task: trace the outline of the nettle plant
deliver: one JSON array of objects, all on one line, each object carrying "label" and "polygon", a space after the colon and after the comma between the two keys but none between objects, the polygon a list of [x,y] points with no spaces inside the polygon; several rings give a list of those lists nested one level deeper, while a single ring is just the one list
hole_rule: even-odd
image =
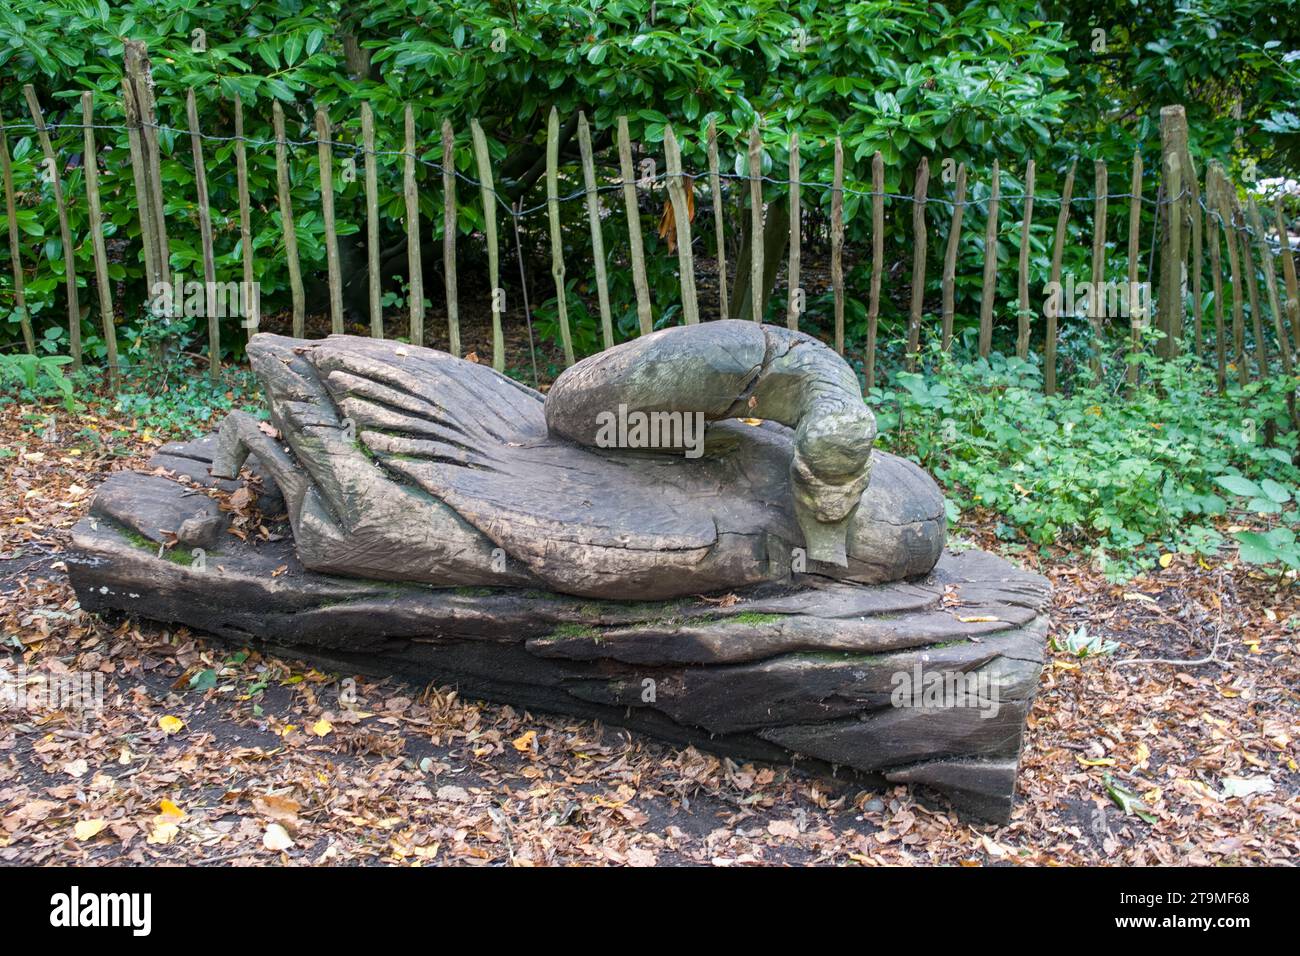
[{"label": "nettle plant", "polygon": [[[1241,561],[1296,567],[1295,529],[1300,523],[1296,504],[1300,472],[1293,463],[1297,438],[1287,414],[1284,382],[1254,383],[1243,391],[1216,392],[1212,374],[1190,358],[1149,367],[1150,381],[1129,395],[1117,396],[1114,385],[1076,388],[1071,395],[1045,397],[1037,366],[995,354],[990,361],[958,365],[937,354],[938,375],[899,374],[896,389],[877,389],[868,399],[878,410],[885,445],[913,457],[936,476],[948,493],[953,513],[985,507],[1003,516],[999,534],[1010,542],[1091,547],[1118,578],[1155,563],[1169,549],[1216,556],[1226,543],[1222,526],[1236,538]],[[1233,522],[1239,519],[1277,524],[1268,532],[1244,531]],[[1242,407],[1252,409],[1252,418],[1243,419]]]},{"label": "nettle plant", "polygon": [[72,363],[68,356],[16,354],[0,354],[0,399],[10,396],[25,402],[37,402],[56,395],[68,411],[72,411],[77,407],[76,384],[64,374],[62,366]]}]

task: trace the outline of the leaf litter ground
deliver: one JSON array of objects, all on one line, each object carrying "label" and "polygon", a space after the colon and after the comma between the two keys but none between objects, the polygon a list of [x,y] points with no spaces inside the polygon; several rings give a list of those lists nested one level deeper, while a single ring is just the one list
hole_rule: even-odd
[{"label": "leaf litter ground", "polygon": [[[76,420],[52,407],[0,407],[0,637],[10,681],[77,672],[104,676],[103,712],[89,715],[45,707],[0,710],[0,861],[25,864],[284,864],[484,865],[1295,864],[1300,858],[1300,798],[1297,639],[1300,605],[1293,581],[1178,554],[1155,573],[1118,586],[1072,555],[1019,550],[1012,558],[1049,575],[1055,586],[1051,639],[1063,648],[1072,636],[1119,643],[1110,657],[1052,650],[1029,721],[1016,809],[1007,827],[965,824],[942,803],[902,787],[871,791],[850,780],[807,777],[786,768],[736,763],[688,748],[677,749],[619,729],[462,698],[452,689],[334,674],[148,622],[97,618],[80,611],[61,562],[72,525],[86,512],[95,486],[114,470],[138,466],[164,440],[129,422],[84,413]],[[963,541],[999,551],[992,516],[964,530]]]}]

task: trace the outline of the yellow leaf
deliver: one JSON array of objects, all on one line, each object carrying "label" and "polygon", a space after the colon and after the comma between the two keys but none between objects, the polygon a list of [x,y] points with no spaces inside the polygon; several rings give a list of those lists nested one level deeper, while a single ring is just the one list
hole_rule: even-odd
[{"label": "yellow leaf", "polygon": [[996,622],[1000,619],[994,616],[983,615],[977,616],[958,617],[959,622],[964,623],[987,623]]},{"label": "yellow leaf", "polygon": [[536,731],[530,730],[525,733],[513,741],[513,746],[517,751],[524,752],[531,750],[537,735]]},{"label": "yellow leaf", "polygon": [[158,724],[161,729],[168,734],[174,734],[179,732],[184,726],[184,722],[175,716],[167,715],[159,719]]},{"label": "yellow leaf", "polygon": [[1157,600],[1151,596],[1137,592],[1124,592],[1123,599],[1127,601],[1139,601],[1151,604],[1158,604]]},{"label": "yellow leaf", "polygon": [[1159,564],[1161,568],[1167,568],[1171,565],[1174,555],[1171,553],[1163,553],[1159,559]]},{"label": "yellow leaf", "polygon": [[187,816],[186,812],[175,803],[169,799],[163,799],[160,803],[160,812],[156,821],[161,823],[184,820]]},{"label": "yellow leaf", "polygon": [[1052,662],[1056,668],[1064,670],[1079,670],[1081,665],[1068,661],[1056,660]]},{"label": "yellow leaf", "polygon": [[1115,758],[1086,759],[1080,756],[1076,755],[1079,763],[1083,766],[1087,767],[1110,766],[1115,766],[1116,762]]},{"label": "yellow leaf", "polygon": [[75,825],[74,830],[77,841],[89,840],[101,832],[106,827],[106,821],[99,819],[77,821]]},{"label": "yellow leaf", "polygon": [[315,723],[310,730],[317,736],[323,738],[332,732],[333,726],[329,721],[322,718]]},{"label": "yellow leaf", "polygon": [[172,822],[165,822],[163,823],[157,823],[147,838],[147,843],[155,845],[167,845],[173,842],[178,833],[178,827],[176,823]]},{"label": "yellow leaf", "polygon": [[1139,743],[1137,749],[1135,759],[1136,764],[1141,765],[1145,763],[1150,756],[1150,751],[1145,743]]}]

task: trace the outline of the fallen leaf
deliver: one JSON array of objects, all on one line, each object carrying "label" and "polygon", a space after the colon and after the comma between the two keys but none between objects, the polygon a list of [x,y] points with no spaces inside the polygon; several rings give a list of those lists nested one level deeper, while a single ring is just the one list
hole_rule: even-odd
[{"label": "fallen leaf", "polygon": [[1150,751],[1145,743],[1140,742],[1137,747],[1134,762],[1139,768],[1144,768],[1146,765],[1150,756]]},{"label": "fallen leaf", "polygon": [[6,831],[11,832],[26,824],[37,823],[45,819],[61,806],[57,802],[48,800],[35,800],[26,804],[4,817],[0,822]]},{"label": "fallen leaf", "polygon": [[1138,601],[1150,604],[1159,604],[1156,599],[1148,595],[1138,592],[1127,592],[1123,594],[1123,599],[1127,601]]},{"label": "fallen leaf", "polygon": [[75,825],[74,830],[75,836],[78,841],[83,841],[91,839],[102,831],[107,824],[105,820],[101,819],[79,820]]},{"label": "fallen leaf", "polygon": [[274,852],[279,852],[287,850],[296,845],[283,826],[277,823],[269,823],[265,831],[262,842],[265,849]]},{"label": "fallen leaf", "polygon": [[272,795],[254,797],[253,806],[256,811],[269,820],[290,829],[296,829],[300,823],[298,813],[300,806],[298,802],[290,798]]},{"label": "fallen leaf", "polygon": [[787,820],[775,820],[768,823],[767,829],[769,834],[779,838],[796,839],[799,835],[798,827],[792,822]]},{"label": "fallen leaf", "polygon": [[1157,822],[1157,817],[1150,812],[1138,796],[1117,784],[1107,774],[1105,781],[1107,794],[1116,805],[1127,815],[1134,815],[1148,823],[1153,824]]},{"label": "fallen leaf", "polygon": [[1222,799],[1247,796],[1259,793],[1271,793],[1274,789],[1274,782],[1264,774],[1247,778],[1229,776],[1222,777]]},{"label": "fallen leaf", "polygon": [[1007,848],[996,842],[986,835],[980,834],[980,840],[986,852],[996,858],[1001,858],[1007,856],[1009,852]]},{"label": "fallen leaf", "polygon": [[[155,845],[167,845],[173,842],[179,831],[176,822],[156,823],[147,838],[147,843]],[[162,817],[156,817],[156,821]]]},{"label": "fallen leaf", "polygon": [[157,725],[166,733],[170,735],[177,733],[185,726],[182,720],[172,715],[167,715],[160,718]]}]

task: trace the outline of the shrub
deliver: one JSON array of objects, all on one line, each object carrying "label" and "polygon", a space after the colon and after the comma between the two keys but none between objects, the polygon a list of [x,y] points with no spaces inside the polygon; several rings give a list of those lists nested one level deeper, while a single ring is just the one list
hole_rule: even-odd
[{"label": "shrub", "polygon": [[1241,539],[1243,561],[1277,560],[1295,541],[1286,531],[1299,520],[1295,507],[1300,471],[1294,464],[1297,437],[1286,410],[1285,381],[1276,380],[1218,394],[1211,371],[1201,368],[1194,358],[1148,365],[1150,382],[1124,397],[1107,387],[1080,387],[1071,395],[1045,396],[1037,366],[995,354],[991,360],[958,365],[941,357],[936,375],[899,374],[896,389],[876,389],[868,399],[878,409],[883,445],[913,458],[932,472],[948,492],[951,515],[986,507],[1003,516],[999,536],[1043,546],[1093,546],[1116,574],[1125,575],[1154,563],[1165,549],[1215,555],[1225,539],[1215,520],[1232,513],[1265,515],[1282,529],[1265,542],[1263,534]]}]

